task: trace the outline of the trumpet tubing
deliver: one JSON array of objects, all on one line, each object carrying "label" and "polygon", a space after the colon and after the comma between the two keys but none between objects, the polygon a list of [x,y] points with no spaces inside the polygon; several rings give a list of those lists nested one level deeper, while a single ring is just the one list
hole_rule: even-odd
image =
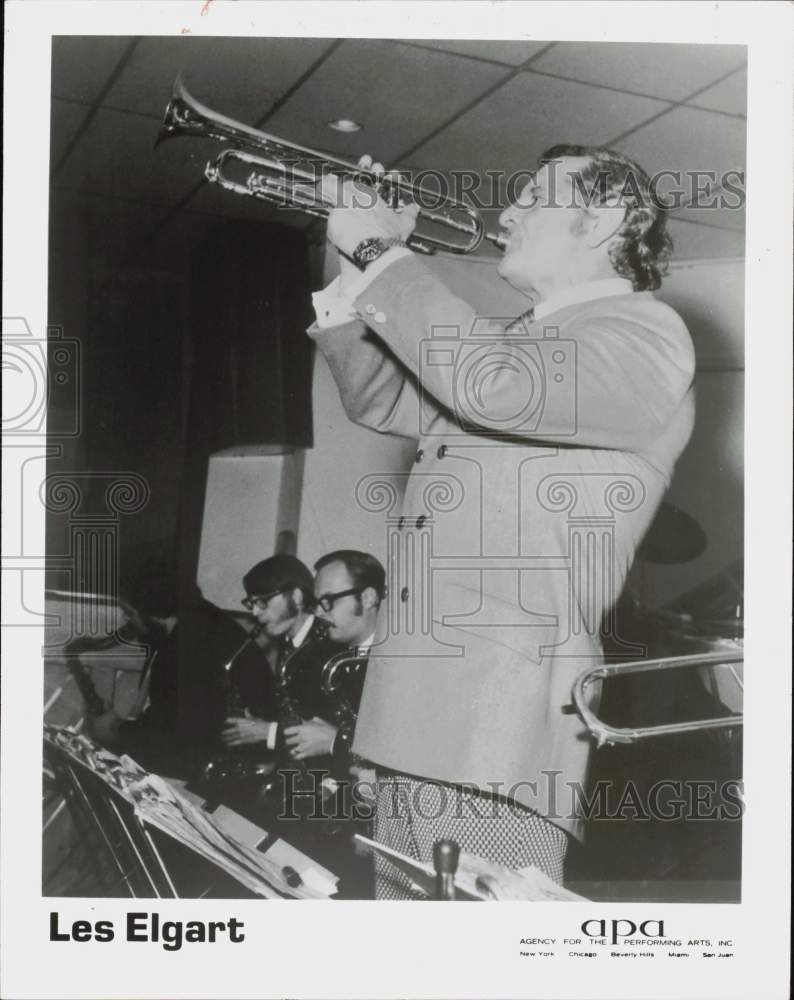
[{"label": "trumpet tubing", "polygon": [[[213,139],[234,144],[206,165],[206,179],[233,193],[254,198],[317,217],[326,217],[334,206],[319,192],[319,181],[328,174],[363,182],[395,206],[406,201],[418,205],[417,228],[408,239],[408,245],[421,252],[433,253],[439,250],[459,254],[472,254],[486,240],[502,248],[505,244],[504,236],[486,232],[480,215],[462,200],[434,193],[403,178],[383,178],[371,171],[325,153],[284,140],[226,117],[201,104],[190,95],[181,80],[177,79],[156,144],[173,137],[190,136]],[[235,170],[244,170],[244,176],[235,177]]]}]

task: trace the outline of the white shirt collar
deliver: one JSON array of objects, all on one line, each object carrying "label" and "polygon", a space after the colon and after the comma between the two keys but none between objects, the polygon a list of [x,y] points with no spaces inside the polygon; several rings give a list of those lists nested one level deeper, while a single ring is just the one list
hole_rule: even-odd
[{"label": "white shirt collar", "polygon": [[315,620],[315,615],[309,615],[304,623],[292,639],[292,644],[295,649],[300,647],[308,634]]},{"label": "white shirt collar", "polygon": [[374,632],[362,643],[358,644],[356,648],[359,655],[364,656],[368,655],[375,639],[375,634]]},{"label": "white shirt collar", "polygon": [[563,290],[538,303],[534,310],[534,319],[538,320],[567,306],[601,298],[630,294],[634,291],[630,280],[622,278],[609,278],[591,281],[579,284]]}]

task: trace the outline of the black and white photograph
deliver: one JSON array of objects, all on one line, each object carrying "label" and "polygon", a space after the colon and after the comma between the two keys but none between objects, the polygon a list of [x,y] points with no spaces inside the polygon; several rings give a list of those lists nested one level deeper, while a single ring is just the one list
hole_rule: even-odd
[{"label": "black and white photograph", "polygon": [[[755,292],[754,273],[790,283],[790,185],[769,236],[747,248],[770,204],[749,181],[773,157],[753,156],[759,39],[787,21],[782,5],[762,4],[757,36],[747,4],[689,35],[642,30],[639,8],[605,4],[603,26],[579,4],[432,5],[334,4],[208,3],[158,10],[145,4],[78,5],[36,32],[14,3],[18,39],[37,36],[29,68],[16,54],[8,81],[37,78],[31,126],[43,143],[28,164],[6,169],[5,203],[31,198],[30,236],[39,298],[5,294],[2,368],[15,400],[4,411],[3,632],[26,641],[24,743],[4,678],[4,882],[14,864],[8,814],[22,816],[28,861],[11,883],[31,902],[30,949],[40,940],[51,965],[5,996],[50,996],[62,962],[62,996],[686,996],[745,996],[761,912],[770,943],[787,941],[787,908],[759,909],[759,894],[786,884],[788,814],[769,800],[787,787],[790,684],[781,593],[789,574],[790,302]],[[80,973],[98,952],[99,964],[147,960],[124,981]],[[761,996],[784,997],[785,945],[777,945]],[[790,104],[790,45],[774,79],[767,107]],[[410,968],[412,947],[430,971],[383,979],[388,950]],[[509,907],[396,907],[398,902],[509,902]],[[305,936],[319,967],[289,974]],[[247,979],[265,940],[275,970]],[[775,391],[748,374],[762,350]],[[779,490],[767,481],[768,448],[779,452]],[[666,5],[704,16],[708,5]],[[503,7],[504,30],[485,25]],[[11,952],[7,901],[3,953]],[[762,560],[755,530],[769,532]]]}]

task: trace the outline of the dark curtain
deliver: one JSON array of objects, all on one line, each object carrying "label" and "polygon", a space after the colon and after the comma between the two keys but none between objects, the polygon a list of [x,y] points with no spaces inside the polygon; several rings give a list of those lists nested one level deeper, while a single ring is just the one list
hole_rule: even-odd
[{"label": "dark curtain", "polygon": [[[152,495],[143,510],[119,517],[120,569],[176,576],[185,587],[195,578],[209,454],[235,446],[267,444],[310,447],[312,440],[311,401],[311,345],[305,333],[311,317],[305,236],[280,225],[236,223],[222,225],[194,249],[187,272],[188,280],[147,272],[139,263],[135,271],[89,285],[85,332],[81,339],[81,428],[78,468],[69,470],[86,476],[87,496],[81,514],[101,515],[107,486],[105,474],[132,472],[146,479]],[[65,530],[49,536],[60,539]],[[82,588],[88,581],[73,581]]]},{"label": "dark curtain", "polygon": [[241,223],[218,228],[193,254],[191,273],[191,333],[192,359],[181,514],[182,573],[195,580],[208,460],[211,453],[232,447],[265,444],[305,447],[312,445],[311,384],[312,345],[304,332],[311,321],[307,250],[303,234],[278,226],[249,225]]}]

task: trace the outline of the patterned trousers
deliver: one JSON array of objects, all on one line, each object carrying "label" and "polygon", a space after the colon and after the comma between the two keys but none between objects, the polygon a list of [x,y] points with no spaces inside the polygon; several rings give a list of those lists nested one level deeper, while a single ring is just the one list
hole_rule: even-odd
[{"label": "patterned trousers", "polygon": [[[453,839],[462,850],[515,869],[534,865],[556,882],[562,883],[564,862],[568,846],[568,835],[543,817],[515,803],[456,785],[414,778],[399,774],[378,774],[374,839],[414,860],[432,863],[434,842],[443,838]],[[412,888],[410,879],[381,857],[376,856],[376,898],[389,900],[422,899],[427,898]]]}]

